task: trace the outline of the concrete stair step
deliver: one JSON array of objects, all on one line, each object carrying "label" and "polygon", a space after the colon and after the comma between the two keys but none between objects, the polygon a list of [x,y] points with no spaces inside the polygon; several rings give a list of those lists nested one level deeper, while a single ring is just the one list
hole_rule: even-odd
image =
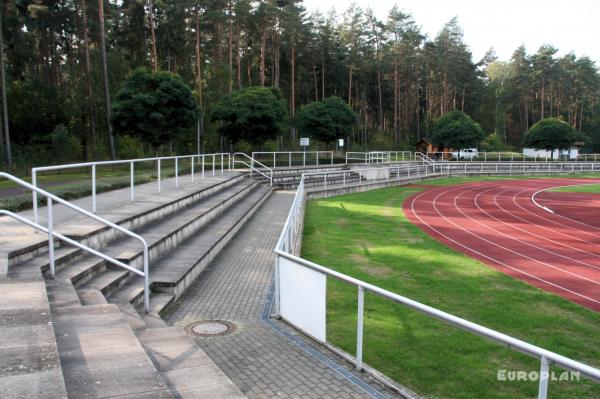
[{"label": "concrete stair step", "polygon": [[80,299],[81,304],[86,306],[89,305],[97,305],[108,304],[105,297],[99,289],[93,289],[81,289],[77,291],[77,293]]},{"label": "concrete stair step", "polygon": [[39,278],[35,279],[4,278],[0,280],[0,367],[0,393],[3,398],[34,398],[41,397],[55,399],[67,397],[52,321],[51,313],[45,284],[38,269]]},{"label": "concrete stair step", "polygon": [[[153,290],[150,295],[151,313],[161,314],[173,300],[179,297],[185,290],[202,272],[245,222],[270,194],[270,188],[261,187],[231,208],[209,227],[201,230],[151,266],[151,279],[150,283]],[[137,305],[141,313],[143,304],[143,280],[133,275],[122,288],[108,296],[109,303],[121,304],[128,303]]]},{"label": "concrete stair step", "polygon": [[[222,176],[209,177],[205,180],[198,180],[198,186],[176,190],[164,191],[155,197],[138,198],[136,202],[128,204],[120,208],[101,213],[100,216],[130,230],[164,219],[190,205],[209,197],[246,179],[245,174],[233,172]],[[56,230],[89,246],[97,248],[111,241],[122,237],[122,233],[119,232],[91,219],[78,215],[70,222],[56,222]],[[29,261],[33,257],[45,254],[47,259],[47,242],[43,233],[20,241],[17,245],[7,245],[6,249],[10,266]],[[41,208],[40,212],[44,223],[45,208]],[[101,193],[99,201],[103,200]]]},{"label": "concrete stair step", "polygon": [[173,327],[164,327],[162,328],[153,328],[142,331],[137,334],[139,340],[176,397],[185,398],[189,397],[224,398],[242,398],[246,397],[239,389],[207,355],[195,343],[192,338],[179,328]]},{"label": "concrete stair step", "polygon": [[167,385],[156,369],[135,335],[123,317],[118,307],[105,304],[58,309],[53,316],[61,364],[67,391],[69,397],[103,397],[133,395],[137,397],[172,397]]},{"label": "concrete stair step", "polygon": [[91,255],[84,255],[81,259],[71,262],[61,269],[57,274],[57,278],[65,279],[71,281],[76,286],[84,284],[99,273],[106,269],[106,262],[101,259]]},{"label": "concrete stair step", "polygon": [[[32,258],[19,263],[8,269],[20,270],[19,269],[39,270],[44,273],[49,273],[49,258],[47,252],[46,252]],[[58,272],[64,265],[81,254],[81,250],[80,249],[68,246],[57,246],[54,251],[55,257],[55,267]]]},{"label": "concrete stair step", "polygon": [[125,281],[131,272],[121,268],[107,268],[92,279],[77,288],[78,293],[85,292],[91,290],[96,290],[101,292],[102,294],[107,295],[114,290],[118,289]]},{"label": "concrete stair step", "polygon": [[74,286],[70,281],[61,279],[56,279],[46,281],[46,287],[49,301],[53,309],[66,307],[81,306],[80,299]]}]

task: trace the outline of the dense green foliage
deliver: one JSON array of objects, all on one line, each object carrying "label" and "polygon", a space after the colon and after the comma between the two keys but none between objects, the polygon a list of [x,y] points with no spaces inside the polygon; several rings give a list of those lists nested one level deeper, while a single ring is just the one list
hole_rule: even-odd
[{"label": "dense green foliage", "polygon": [[[597,367],[600,354],[600,314],[515,279],[452,249],[437,241],[409,222],[401,210],[404,199],[424,188],[406,186],[311,201],[307,204],[302,251],[303,257],[343,273],[466,319]],[[537,382],[504,382],[497,379],[497,369],[539,371],[539,361],[449,325],[382,297],[367,293],[365,297],[363,357],[366,363],[428,398],[495,399],[529,398],[537,396]],[[357,288],[332,278],[327,280],[327,337],[329,342],[354,355],[356,347]],[[549,392],[556,398],[600,398],[600,386],[582,377],[581,381],[550,382]],[[430,181],[439,184],[455,184],[476,179],[463,177]],[[562,370],[552,368],[559,375]]]},{"label": "dense green foliage", "polygon": [[197,107],[195,99],[189,87],[177,76],[167,72],[151,72],[140,68],[134,72],[118,92],[112,106],[112,121],[115,134],[124,134],[140,138],[156,147],[177,139],[178,134],[184,129],[195,126],[197,118]]},{"label": "dense green foliage", "polygon": [[552,155],[555,149],[561,150],[570,148],[576,139],[575,132],[572,126],[566,122],[556,118],[546,118],[533,125],[525,137],[525,144],[536,149],[550,150]]},{"label": "dense green foliage", "polygon": [[[522,146],[524,135],[535,122],[548,117],[560,117],[590,138],[585,140],[593,150],[600,153],[600,76],[593,60],[569,53],[558,57],[556,48],[544,46],[531,55],[520,46],[509,60],[497,60],[492,50],[482,60],[474,60],[464,38],[457,18],[450,21],[433,37],[425,36],[418,20],[395,6],[383,20],[353,4],[338,13],[307,13],[301,2],[289,0],[195,0],[169,1],[21,0],[0,2],[5,59],[7,100],[11,142],[17,163],[40,162],[47,156],[36,149],[50,144],[50,135],[61,123],[69,134],[80,140],[83,158],[107,158],[111,151],[105,92],[112,100],[132,71],[142,66],[176,73],[192,88],[201,112],[197,125],[187,128],[165,147],[181,153],[195,151],[198,133],[205,151],[226,149],[219,122],[208,119],[221,97],[251,86],[279,87],[291,121],[303,105],[335,95],[341,98],[359,115],[347,140],[346,148],[411,149],[418,138],[431,135],[434,122],[449,111],[459,110],[468,114],[481,125],[486,134],[496,133],[504,144]],[[289,128],[281,132],[279,139],[263,143],[264,150],[298,147],[297,128],[288,120]],[[125,142],[116,138],[117,155]],[[106,53],[106,88],[102,59]],[[103,4],[103,36],[99,4]],[[144,153],[149,151],[148,142],[142,142]],[[156,34],[154,41],[150,28],[151,21]],[[150,22],[149,6],[154,9]],[[106,52],[101,43],[105,35]]]},{"label": "dense green foliage", "polygon": [[219,130],[222,135],[228,138],[231,143],[235,143],[242,139],[253,144],[258,144],[270,139],[274,139],[283,132],[284,124],[287,114],[285,103],[279,90],[275,88],[255,87],[251,87],[231,93],[233,94],[223,96],[214,107],[211,117],[213,121],[222,122]]},{"label": "dense green foliage", "polygon": [[350,135],[353,127],[356,123],[357,117],[349,105],[344,102],[341,98],[333,96],[320,101],[311,102],[303,107],[296,116],[295,123],[300,133],[304,133],[324,143],[329,143],[339,138],[343,138]]},{"label": "dense green foliage", "polygon": [[437,144],[456,149],[464,148],[475,147],[484,139],[485,135],[480,126],[467,115],[465,113],[455,110],[443,115],[434,125],[432,131],[432,140]]}]

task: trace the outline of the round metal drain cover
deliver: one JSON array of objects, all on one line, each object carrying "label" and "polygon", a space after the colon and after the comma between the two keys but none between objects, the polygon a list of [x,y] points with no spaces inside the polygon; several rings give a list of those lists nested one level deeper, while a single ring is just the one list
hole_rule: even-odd
[{"label": "round metal drain cover", "polygon": [[185,330],[189,333],[196,336],[207,337],[221,336],[229,334],[235,331],[235,325],[229,321],[217,320],[205,320],[192,323],[186,326]]}]

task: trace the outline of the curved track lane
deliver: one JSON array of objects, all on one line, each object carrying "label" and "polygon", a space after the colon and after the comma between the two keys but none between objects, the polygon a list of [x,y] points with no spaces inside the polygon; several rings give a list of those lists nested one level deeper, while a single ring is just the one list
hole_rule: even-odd
[{"label": "curved track lane", "polygon": [[600,195],[585,193],[542,192],[535,197],[538,203],[551,209],[556,213],[547,212],[534,204],[530,197],[537,191],[552,187],[585,184],[592,182],[600,183],[600,179],[534,179],[530,180],[504,180],[435,187],[411,196],[403,204],[405,213],[411,222],[419,226],[428,234],[438,240],[509,275],[600,312]]}]

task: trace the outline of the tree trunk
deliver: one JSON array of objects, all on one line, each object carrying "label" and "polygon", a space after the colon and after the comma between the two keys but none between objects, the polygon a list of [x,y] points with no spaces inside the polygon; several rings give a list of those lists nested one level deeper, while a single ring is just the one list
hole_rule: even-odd
[{"label": "tree trunk", "polygon": [[381,70],[380,65],[378,62],[377,71],[378,95],[379,104],[379,125],[380,129],[382,128],[383,124],[383,110],[382,89],[382,85]]},{"label": "tree trunk", "polygon": [[158,64],[157,51],[156,40],[155,29],[153,4],[153,0],[148,0],[148,4],[149,14],[148,13],[149,20],[149,24],[151,35],[152,62],[153,69],[154,73],[158,71]]},{"label": "tree trunk", "polygon": [[261,36],[260,55],[260,84],[263,88],[265,85],[265,63],[266,41],[266,31],[264,28]]},{"label": "tree trunk", "polygon": [[238,90],[241,90],[242,86],[241,79],[241,67],[240,36],[240,27],[239,18],[237,21],[237,52],[236,56],[237,68],[237,78]]},{"label": "tree trunk", "polygon": [[104,0],[98,0],[99,25],[100,33],[100,40],[101,54],[103,77],[104,89],[106,112],[105,111],[106,116],[107,130],[109,143],[110,155],[111,159],[116,159],[116,155],[111,119],[111,102],[108,75],[106,41],[104,17]]},{"label": "tree trunk", "polygon": [[[291,113],[290,118],[292,122],[291,125],[291,129],[292,149],[295,145],[296,137],[294,124],[293,122],[295,114],[295,67],[296,61],[295,57],[296,51],[295,43],[293,42],[291,52]],[[294,41],[294,38],[292,34],[292,41]]]},{"label": "tree trunk", "polygon": [[6,160],[9,168],[12,168],[12,155],[10,138],[7,105],[7,98],[6,94],[7,90],[6,85],[5,69],[4,46],[3,32],[2,21],[2,8],[0,5],[0,83],[2,87],[2,91],[1,95],[2,99],[2,110],[4,134],[5,140]]},{"label": "tree trunk", "polygon": [[86,0],[81,0],[82,16],[82,20],[84,59],[84,64],[86,84],[88,100],[90,126],[92,153],[92,159],[96,159],[97,155],[97,144],[96,121],[96,117],[94,103],[94,98],[92,86],[91,70],[91,66],[89,48],[89,42],[87,22],[87,14],[86,7],[87,9]]},{"label": "tree trunk", "polygon": [[230,0],[228,4],[228,12],[229,16],[228,21],[228,55],[229,59],[228,60],[228,92],[231,93],[232,91],[232,86],[233,80],[232,76],[233,70],[233,51],[232,47],[233,35],[233,30],[232,7],[232,0]]},{"label": "tree trunk", "polygon": [[351,64],[349,67],[349,76],[348,95],[348,103],[351,107],[352,103],[352,83],[353,67]]},{"label": "tree trunk", "polygon": [[197,126],[197,152],[202,154],[202,138],[204,126],[203,115],[204,117],[202,94],[202,74],[201,45],[200,23],[199,10],[199,6],[196,4],[195,11],[195,75],[197,98],[199,108],[199,112]]}]

